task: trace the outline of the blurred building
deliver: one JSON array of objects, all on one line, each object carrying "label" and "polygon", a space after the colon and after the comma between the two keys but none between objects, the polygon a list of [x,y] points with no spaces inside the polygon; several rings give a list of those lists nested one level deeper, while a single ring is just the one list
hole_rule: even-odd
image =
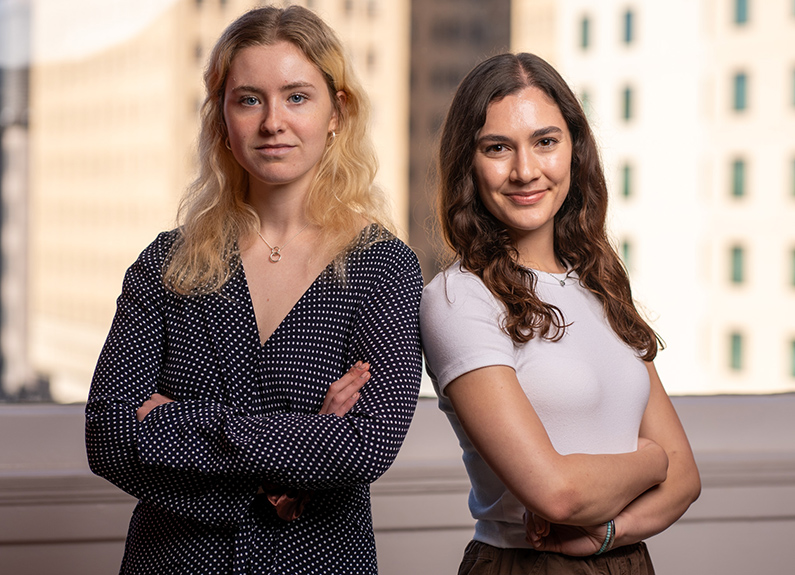
[{"label": "blurred building", "polygon": [[677,393],[778,392],[795,390],[795,4],[788,0],[670,0],[606,0],[596,3],[583,0],[514,0],[513,49],[537,52],[551,61],[577,91],[588,112],[600,143],[612,196],[611,230],[631,275],[637,298],[647,306],[651,319],[670,347],[657,360],[668,390]]},{"label": "blurred building", "polygon": [[[244,11],[263,3],[250,0],[187,0],[99,3],[34,0],[33,25],[36,40],[31,71],[30,282],[29,296],[30,356],[35,371],[48,379],[54,400],[63,402],[84,401],[94,365],[109,328],[125,269],[160,230],[172,229],[178,200],[195,172],[194,147],[198,129],[198,109],[203,98],[201,76],[210,49],[225,26]],[[397,214],[407,214],[407,149],[409,4],[384,0],[305,0],[302,4],[320,13],[342,38],[374,103],[373,133],[382,165],[378,182],[391,193]],[[398,218],[401,233],[406,237],[407,217]]]},{"label": "blurred building", "polygon": [[434,225],[436,192],[434,188],[436,151],[438,134],[455,90],[460,82],[473,66],[485,58],[508,49],[510,45],[511,19],[511,0],[493,0],[486,2],[475,0],[411,0],[411,64],[410,79],[411,93],[409,139],[410,147],[409,178],[410,216],[409,239],[420,259],[426,281],[430,280],[439,270],[444,251]]},{"label": "blurred building", "polygon": [[2,218],[0,222],[0,326],[0,400],[28,400],[48,398],[46,382],[36,379],[28,363],[27,336],[28,251],[27,246],[28,220],[28,165],[29,133],[28,126],[30,38],[30,4],[28,0],[12,0],[0,4],[0,201]]}]

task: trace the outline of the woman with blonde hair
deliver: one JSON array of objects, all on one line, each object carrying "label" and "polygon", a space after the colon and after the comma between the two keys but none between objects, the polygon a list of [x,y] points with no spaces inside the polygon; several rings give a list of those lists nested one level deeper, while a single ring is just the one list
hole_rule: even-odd
[{"label": "woman with blonde hair", "polygon": [[421,365],[418,311],[422,280],[416,256],[390,233],[386,201],[373,182],[377,166],[368,135],[369,105],[333,32],[311,11],[295,6],[286,9],[262,8],[244,14],[224,31],[209,59],[199,147],[200,172],[181,205],[178,229],[160,235],[128,270],[111,330],[98,362],[86,409],[86,444],[91,469],[139,499],[131,521],[121,573],[377,573],[368,486],[391,465],[407,431],[418,395]]},{"label": "woman with blonde hair", "polygon": [[606,237],[607,192],[597,147],[580,103],[558,73],[545,61],[531,54],[501,54],[476,66],[458,87],[443,127],[439,157],[439,214],[443,234],[457,261],[425,287],[421,308],[421,329],[427,365],[445,411],[459,439],[471,483],[470,508],[477,525],[458,572],[462,575],[604,573],[650,574],[654,571],[643,540],[663,530],[679,518],[699,494],[700,481],[688,440],[652,363],[658,348],[658,337],[636,310],[625,270]]}]

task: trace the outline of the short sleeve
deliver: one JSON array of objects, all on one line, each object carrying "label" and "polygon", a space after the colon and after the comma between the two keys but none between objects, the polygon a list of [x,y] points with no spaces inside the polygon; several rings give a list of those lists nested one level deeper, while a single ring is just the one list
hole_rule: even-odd
[{"label": "short sleeve", "polygon": [[514,348],[512,340],[501,328],[504,313],[504,309],[477,276],[463,270],[457,264],[436,276],[424,289],[420,310],[420,322],[422,342],[429,374],[436,384],[438,392],[443,396],[445,387],[459,376],[479,368],[496,365],[505,365],[515,369]]}]

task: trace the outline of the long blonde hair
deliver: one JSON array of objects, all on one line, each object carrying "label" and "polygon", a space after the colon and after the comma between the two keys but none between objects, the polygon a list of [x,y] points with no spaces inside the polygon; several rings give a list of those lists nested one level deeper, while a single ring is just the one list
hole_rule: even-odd
[{"label": "long blonde hair", "polygon": [[[225,85],[232,61],[239,51],[249,46],[270,45],[282,41],[293,43],[319,69],[326,81],[338,119],[337,135],[330,138],[320,163],[317,176],[308,192],[305,209],[308,221],[321,227],[321,242],[341,254],[336,261],[339,271],[341,259],[360,229],[363,220],[379,224],[383,232],[374,236],[376,240],[391,236],[387,231],[392,227],[385,195],[373,183],[377,169],[377,161],[368,131],[370,114],[369,100],[354,74],[335,33],[314,12],[299,6],[283,9],[265,7],[249,11],[234,22],[225,30],[213,49],[204,77],[206,97],[201,110],[201,126],[198,148],[201,172],[183,197],[178,214],[179,235],[164,271],[164,282],[174,292],[187,295],[219,291],[239,265],[238,240],[259,230],[260,222],[256,213],[246,201],[248,174],[238,163],[226,145],[227,131],[223,114]],[[346,95],[344,104],[335,96],[340,90]]]}]

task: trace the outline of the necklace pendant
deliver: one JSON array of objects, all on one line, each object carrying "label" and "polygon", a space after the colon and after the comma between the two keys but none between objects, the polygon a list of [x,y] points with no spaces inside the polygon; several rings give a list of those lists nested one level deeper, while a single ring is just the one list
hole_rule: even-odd
[{"label": "necklace pendant", "polygon": [[277,246],[272,248],[271,249],[271,253],[269,256],[269,260],[274,263],[278,263],[281,260],[282,256],[280,252],[281,247]]},{"label": "necklace pendant", "polygon": [[563,287],[565,286],[565,280],[558,280],[562,288]]}]

